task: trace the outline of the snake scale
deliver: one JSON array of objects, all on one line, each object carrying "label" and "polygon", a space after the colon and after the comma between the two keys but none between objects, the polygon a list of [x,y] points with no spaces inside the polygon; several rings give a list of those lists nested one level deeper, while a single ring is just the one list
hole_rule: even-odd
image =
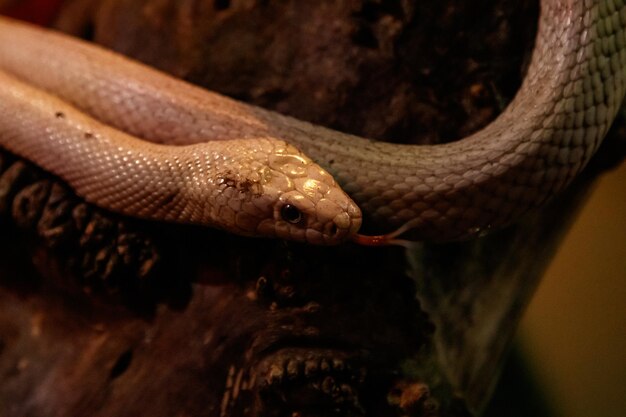
[{"label": "snake scale", "polygon": [[65,179],[82,197],[105,208],[139,217],[205,224],[246,235],[274,236],[317,244],[331,244],[350,239],[371,244],[371,239],[358,234],[362,209],[369,219],[395,227],[411,228],[413,237],[440,241],[466,237],[506,224],[560,191],[581,171],[601,143],[624,97],[626,70],[626,2],[622,0],[542,0],[539,27],[531,62],[519,92],[500,116],[479,132],[454,143],[430,146],[388,144],[341,133],[245,104],[191,85],[99,47],[66,36],[0,18],[0,144]]}]

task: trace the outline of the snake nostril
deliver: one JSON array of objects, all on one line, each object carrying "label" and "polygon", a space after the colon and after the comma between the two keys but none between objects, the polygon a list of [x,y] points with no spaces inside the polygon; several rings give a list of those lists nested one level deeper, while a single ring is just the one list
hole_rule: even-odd
[{"label": "snake nostril", "polygon": [[340,228],[335,224],[334,223],[330,226],[329,233],[331,236],[335,236],[340,232]]}]

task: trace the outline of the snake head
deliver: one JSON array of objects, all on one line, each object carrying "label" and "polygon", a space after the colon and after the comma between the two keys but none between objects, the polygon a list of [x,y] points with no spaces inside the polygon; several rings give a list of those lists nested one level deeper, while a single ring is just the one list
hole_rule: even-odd
[{"label": "snake head", "polygon": [[257,198],[257,207],[264,205],[268,215],[257,225],[256,234],[321,245],[331,245],[340,243],[352,237],[361,226],[361,213],[358,207],[327,172],[292,146],[287,145],[277,150],[269,155],[267,163],[262,170],[262,192]]}]

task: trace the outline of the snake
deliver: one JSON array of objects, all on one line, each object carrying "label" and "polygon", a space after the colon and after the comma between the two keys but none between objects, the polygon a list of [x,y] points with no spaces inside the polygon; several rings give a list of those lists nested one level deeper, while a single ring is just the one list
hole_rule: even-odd
[{"label": "snake", "polygon": [[[0,18],[0,144],[63,178],[82,196],[100,206],[129,215],[160,220],[200,223],[245,235],[278,237],[318,244],[332,244],[350,240],[364,244],[387,242],[408,230],[412,239],[442,241],[468,238],[507,225],[560,192],[580,173],[602,142],[619,109],[625,93],[626,61],[626,4],[624,0],[541,0],[537,35],[528,70],[514,99],[494,121],[470,136],[451,143],[424,146],[386,143],[343,133],[251,105],[203,89],[101,47],[59,33]],[[398,230],[383,236],[366,236],[358,233],[363,219]]]}]

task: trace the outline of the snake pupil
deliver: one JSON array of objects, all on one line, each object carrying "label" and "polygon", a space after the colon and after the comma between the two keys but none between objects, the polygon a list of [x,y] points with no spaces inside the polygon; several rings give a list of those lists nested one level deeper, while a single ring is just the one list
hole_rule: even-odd
[{"label": "snake pupil", "polygon": [[281,215],[284,220],[290,223],[294,224],[299,222],[302,218],[302,214],[298,208],[290,204],[285,204],[281,209]]}]

